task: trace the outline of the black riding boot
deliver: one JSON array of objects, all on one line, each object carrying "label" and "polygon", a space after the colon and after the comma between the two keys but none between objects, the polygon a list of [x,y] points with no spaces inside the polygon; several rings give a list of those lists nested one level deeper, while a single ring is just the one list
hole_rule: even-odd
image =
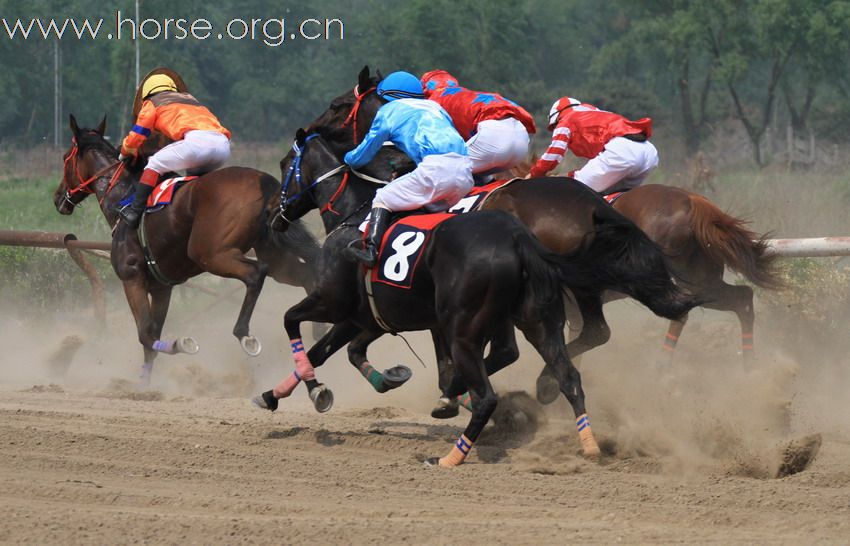
[{"label": "black riding boot", "polygon": [[365,248],[361,249],[354,245],[348,247],[347,252],[348,256],[362,263],[368,267],[374,266],[377,260],[379,247],[384,234],[388,226],[391,214],[390,210],[380,207],[375,207],[371,209],[368,227],[368,231],[365,243]]},{"label": "black riding boot", "polygon": [[121,218],[127,225],[131,229],[136,230],[140,223],[141,217],[144,212],[148,198],[155,187],[143,183],[139,183],[135,194],[135,198],[132,204],[122,209],[119,214]]}]

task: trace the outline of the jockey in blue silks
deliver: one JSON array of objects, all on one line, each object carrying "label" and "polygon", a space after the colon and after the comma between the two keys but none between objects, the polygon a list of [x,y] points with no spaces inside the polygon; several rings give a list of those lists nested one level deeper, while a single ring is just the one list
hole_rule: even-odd
[{"label": "jockey in blue silks", "polygon": [[415,170],[391,182],[377,191],[369,217],[365,248],[348,247],[349,255],[369,267],[375,264],[382,237],[388,225],[391,212],[413,210],[427,206],[428,211],[437,212],[447,210],[465,196],[473,186],[472,167],[464,140],[455,129],[449,116],[437,103],[425,99],[419,79],[408,72],[394,72],[380,82],[375,93],[387,103],[379,109],[368,133],[359,146],[345,155],[345,163],[355,169],[364,166],[372,160],[386,141],[390,141],[409,156],[418,166]]}]

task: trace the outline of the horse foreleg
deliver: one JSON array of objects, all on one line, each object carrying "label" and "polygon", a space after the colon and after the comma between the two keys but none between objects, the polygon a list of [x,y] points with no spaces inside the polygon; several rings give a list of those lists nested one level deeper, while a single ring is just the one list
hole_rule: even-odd
[{"label": "horse foreleg", "polygon": [[277,410],[279,398],[289,397],[300,382],[304,381],[308,389],[309,395],[317,411],[326,413],[333,405],[333,395],[330,390],[316,380],[314,368],[304,347],[300,331],[300,324],[305,321],[331,321],[333,316],[332,310],[328,308],[317,294],[313,293],[287,311],[284,317],[284,326],[289,338],[293,357],[295,364],[295,370],[287,376],[274,388],[261,394],[253,399],[254,403],[259,407],[273,411]]},{"label": "horse foreleg", "polygon": [[137,329],[138,340],[143,347],[144,360],[138,386],[145,388],[149,387],[154,361],[158,353],[153,346],[157,338],[154,334],[151,306],[144,280],[140,278],[123,281],[125,296],[130,307]]},{"label": "horse foreleg", "polygon": [[407,366],[399,365],[386,369],[381,373],[372,367],[367,358],[367,348],[374,341],[382,336],[384,332],[378,331],[363,331],[355,337],[348,347],[349,360],[361,374],[372,386],[376,392],[383,393],[401,386],[412,376],[412,371]]}]

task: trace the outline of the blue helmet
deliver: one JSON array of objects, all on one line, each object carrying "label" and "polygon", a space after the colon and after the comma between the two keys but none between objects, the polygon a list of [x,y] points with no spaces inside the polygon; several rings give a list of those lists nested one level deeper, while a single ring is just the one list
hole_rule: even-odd
[{"label": "blue helmet", "polygon": [[423,99],[424,97],[422,86],[419,79],[411,73],[403,71],[398,71],[390,74],[381,81],[377,87],[377,92],[378,96],[388,101],[403,98],[416,98]]}]

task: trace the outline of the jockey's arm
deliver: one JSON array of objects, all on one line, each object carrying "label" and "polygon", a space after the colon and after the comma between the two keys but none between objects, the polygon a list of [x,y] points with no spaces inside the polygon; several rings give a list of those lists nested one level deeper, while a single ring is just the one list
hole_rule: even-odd
[{"label": "jockey's arm", "polygon": [[554,131],[552,140],[547,150],[541,157],[533,167],[529,175],[531,177],[542,177],[557,167],[563,159],[569,143],[570,131],[567,127],[556,127]]},{"label": "jockey's arm", "polygon": [[362,142],[355,149],[348,152],[344,158],[345,163],[351,167],[356,169],[362,167],[370,162],[377,154],[385,141],[390,140],[390,129],[386,122],[386,116],[379,109],[369,131]]},{"label": "jockey's arm", "polygon": [[156,111],[152,101],[145,101],[141,109],[134,125],[122,143],[121,152],[122,156],[134,156],[138,154],[138,150],[150,135],[155,124],[156,116]]}]

